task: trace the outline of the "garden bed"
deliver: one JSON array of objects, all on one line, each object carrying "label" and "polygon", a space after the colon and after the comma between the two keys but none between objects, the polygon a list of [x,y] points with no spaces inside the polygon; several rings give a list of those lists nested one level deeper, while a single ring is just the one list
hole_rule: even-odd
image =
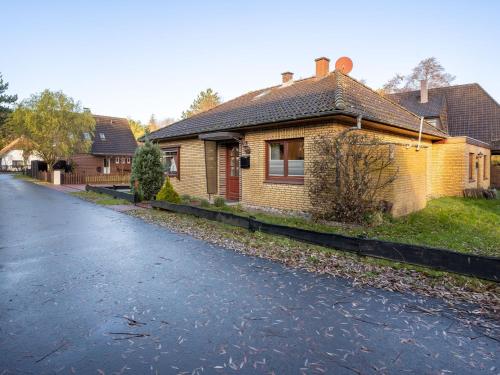
[{"label": "garden bed", "polygon": [[123,185],[102,186],[98,186],[86,185],[86,191],[92,191],[96,193],[105,194],[112,196],[113,198],[120,199],[127,201],[131,203],[135,203],[139,202],[139,198],[138,198],[137,194],[131,194],[129,186]]},{"label": "garden bed", "polygon": [[70,194],[77,197],[87,201],[101,205],[108,206],[117,206],[132,205],[129,201],[123,199],[115,198],[107,194],[98,193],[93,191],[80,191],[78,192],[71,192]]},{"label": "garden bed", "polygon": [[260,221],[268,223],[288,226],[322,232],[340,234],[350,236],[367,238],[449,249],[466,254],[500,257],[500,199],[492,200],[451,197],[441,198],[429,201],[425,209],[400,218],[385,217],[378,223],[362,225],[356,225],[333,222],[316,222],[303,216],[272,213],[259,210],[245,208],[239,205],[234,206],[224,205],[218,207],[205,201],[193,198],[193,202],[185,197],[183,203],[196,205],[208,209],[231,213],[243,216],[252,216]]}]

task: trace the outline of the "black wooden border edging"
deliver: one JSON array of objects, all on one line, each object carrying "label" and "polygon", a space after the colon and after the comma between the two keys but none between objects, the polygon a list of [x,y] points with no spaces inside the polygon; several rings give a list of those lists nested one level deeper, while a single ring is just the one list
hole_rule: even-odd
[{"label": "black wooden border edging", "polygon": [[137,194],[132,194],[115,190],[123,187],[127,187],[129,186],[114,185],[111,187],[94,186],[90,185],[86,185],[86,191],[91,191],[112,196],[114,198],[123,199],[135,204],[139,201]]},{"label": "black wooden border edging", "polygon": [[262,222],[250,217],[245,217],[229,213],[216,211],[185,205],[180,205],[162,201],[151,201],[152,207],[187,214],[244,228],[253,231],[257,230],[266,233],[285,236],[300,241],[344,251],[355,253],[359,255],[387,259],[399,262],[408,263],[484,279],[496,282],[500,282],[500,258],[460,253],[449,250],[424,246],[345,236],[338,234],[320,232]]}]

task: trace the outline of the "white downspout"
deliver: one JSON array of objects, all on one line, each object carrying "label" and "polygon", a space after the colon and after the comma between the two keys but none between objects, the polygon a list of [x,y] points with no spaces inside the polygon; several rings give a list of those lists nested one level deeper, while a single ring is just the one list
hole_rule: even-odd
[{"label": "white downspout", "polygon": [[418,151],[420,150],[421,142],[421,138],[422,134],[423,126],[424,117],[422,116],[421,118],[420,125],[418,141],[417,150]]}]

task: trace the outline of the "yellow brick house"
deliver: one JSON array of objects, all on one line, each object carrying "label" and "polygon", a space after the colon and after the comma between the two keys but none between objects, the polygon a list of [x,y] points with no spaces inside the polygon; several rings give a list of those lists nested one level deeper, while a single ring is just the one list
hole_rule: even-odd
[{"label": "yellow brick house", "polygon": [[398,178],[387,189],[383,196],[392,203],[392,214],[396,216],[404,215],[425,207],[428,200],[434,197],[462,194],[465,188],[489,186],[488,169],[490,153],[489,144],[466,137],[451,137],[444,131],[338,70],[330,71],[328,58],[315,59],[316,74],[310,78],[294,80],[291,72],[283,73],[281,84],[251,92],[224,103],[210,110],[180,121],[150,134],[149,139],[159,144],[163,152],[166,171],[178,193],[210,199],[219,196],[249,206],[298,211],[307,211],[310,206],[308,190],[309,168],[315,157],[311,147],[315,137],[322,134],[333,135],[345,129],[356,127],[356,131],[373,134],[393,145],[393,158],[398,170]]}]

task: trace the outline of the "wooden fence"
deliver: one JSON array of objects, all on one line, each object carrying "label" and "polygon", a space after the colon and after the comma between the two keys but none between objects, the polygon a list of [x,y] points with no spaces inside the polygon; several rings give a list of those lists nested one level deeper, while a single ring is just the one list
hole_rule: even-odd
[{"label": "wooden fence", "polygon": [[247,217],[190,206],[175,204],[163,201],[151,201],[153,207],[180,213],[188,214],[231,225],[245,228],[251,231],[259,231],[271,234],[285,236],[296,240],[339,250],[355,253],[361,256],[368,256],[424,266],[436,269],[485,279],[500,283],[500,258],[460,253],[446,249],[434,248],[423,246],[347,236],[338,234],[321,232],[261,222],[251,217]]},{"label": "wooden fence", "polygon": [[33,177],[39,180],[52,183],[53,181],[53,172],[41,171],[36,171],[34,176]]},{"label": "wooden fence", "polygon": [[100,175],[87,175],[85,178],[85,184],[124,184],[129,185],[130,181],[130,174],[104,174]]},{"label": "wooden fence", "polygon": [[[84,173],[67,173],[61,172],[61,184],[79,184],[83,185],[90,184],[124,184],[128,185],[130,182],[130,174],[111,174],[91,175],[87,175]],[[37,171],[33,177],[39,180],[53,183],[53,172],[41,171]]]}]

